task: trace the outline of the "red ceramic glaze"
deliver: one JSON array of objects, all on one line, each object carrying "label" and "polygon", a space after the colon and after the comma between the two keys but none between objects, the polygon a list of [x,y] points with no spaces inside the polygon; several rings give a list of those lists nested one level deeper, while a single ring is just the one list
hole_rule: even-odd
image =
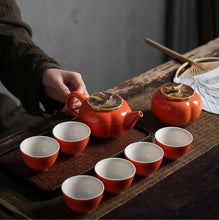
[{"label": "red ceramic glaze", "polygon": [[[78,117],[80,121],[86,124],[90,127],[92,135],[98,137],[105,138],[109,138],[117,136],[123,133],[127,130],[133,128],[135,124],[140,117],[143,117],[143,113],[140,111],[134,111],[133,113],[127,102],[118,95],[113,94],[117,98],[118,98],[121,103],[119,106],[107,108],[97,107],[89,105],[88,99],[82,94],[76,91],[68,95],[66,101],[66,105],[69,112],[74,116]],[[79,113],[71,109],[71,100],[76,97],[83,103],[80,108]],[[112,93],[103,93],[106,94],[110,94]]]},{"label": "red ceramic glaze", "polygon": [[104,186],[102,182],[98,179],[95,177],[87,175],[77,175],[79,176],[74,176],[70,177],[64,181],[61,187],[61,188],[65,201],[69,208],[76,212],[80,214],[84,214],[96,208],[100,203],[102,199],[104,191]]},{"label": "red ceramic glaze", "polygon": [[179,147],[168,146],[163,144],[156,140],[156,143],[160,146],[161,146],[164,151],[164,154],[166,158],[172,160],[176,160],[183,156],[187,153],[191,146],[191,143],[187,145]]},{"label": "red ceramic glaze", "polygon": [[129,159],[131,158],[126,157],[127,159],[135,165],[136,169],[136,174],[140,176],[147,176],[155,172],[160,166],[162,162],[163,158],[162,158],[159,160],[154,162],[148,163],[139,162]]},{"label": "red ceramic glaze", "polygon": [[60,150],[65,153],[70,155],[74,155],[84,150],[86,147],[89,141],[91,132],[89,127],[83,123],[74,121],[67,121],[56,125],[53,129],[52,131],[54,139],[60,144]]},{"label": "red ceramic glaze", "polygon": [[112,194],[117,195],[129,188],[133,181],[134,177],[134,175],[131,177],[126,179],[120,180],[116,180],[108,179],[104,178],[97,174],[95,175],[104,183],[105,189],[107,192]]},{"label": "red ceramic glaze", "polygon": [[185,129],[178,127],[174,127],[170,126],[168,127],[164,127],[160,129],[155,132],[155,138],[156,144],[160,146],[163,150],[164,152],[164,156],[168,159],[174,160],[178,159],[186,154],[190,148],[192,144],[193,140],[193,136],[190,132]]},{"label": "red ceramic glaze", "polygon": [[[158,117],[161,121],[167,124],[172,125],[179,126],[187,124],[196,120],[197,120],[201,113],[202,105],[201,99],[199,95],[193,89],[193,94],[190,96],[186,98],[182,99],[178,98],[172,99],[165,95],[161,92],[161,89],[159,89],[153,94],[152,99],[151,106],[153,114]],[[178,86],[178,84],[171,84],[174,86]]]},{"label": "red ceramic glaze", "polygon": [[54,139],[58,141],[60,144],[60,150],[65,153],[70,155],[74,155],[84,150],[86,147],[89,141],[89,136],[86,138],[82,140],[78,141],[71,142],[69,141],[64,141],[54,136]]},{"label": "red ceramic glaze", "polygon": [[158,170],[162,162],[164,154],[164,152],[161,147],[153,143],[149,142],[134,142],[136,143],[132,143],[125,148],[124,152],[126,159],[127,159],[135,165],[136,169],[136,174],[140,176],[147,176]]},{"label": "red ceramic glaze", "polygon": [[129,188],[134,178],[136,171],[136,169],[134,165],[129,161],[125,159],[121,158],[111,157],[113,158],[107,158],[100,161],[95,165],[94,170],[96,174],[96,176],[103,182],[106,191],[112,194],[119,194],[125,190]]},{"label": "red ceramic glaze", "polygon": [[27,166],[37,171],[44,171],[50,168],[55,162],[57,158],[59,152],[60,146],[58,142],[52,138],[51,137],[43,136],[33,136],[28,138],[21,142],[20,147],[20,151],[23,159]]},{"label": "red ceramic glaze", "polygon": [[41,157],[35,157],[25,154],[22,152],[21,152],[23,159],[27,166],[28,166],[33,169],[37,171],[45,171],[49,169],[54,164],[56,160],[58,155],[58,150],[56,153],[48,157],[44,157],[40,158]]},{"label": "red ceramic glaze", "polygon": [[69,208],[76,212],[80,214],[84,214],[89,212],[90,211],[94,209],[98,206],[102,199],[103,195],[103,193],[97,197],[92,199],[86,200],[81,200],[72,198],[64,194],[63,196],[64,196],[65,201]]}]

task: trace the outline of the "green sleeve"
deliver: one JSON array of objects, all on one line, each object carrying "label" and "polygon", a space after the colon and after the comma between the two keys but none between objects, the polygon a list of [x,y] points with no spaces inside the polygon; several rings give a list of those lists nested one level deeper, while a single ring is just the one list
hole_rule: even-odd
[{"label": "green sleeve", "polygon": [[12,94],[14,94],[21,102],[26,111],[34,115],[41,115],[44,113],[40,108],[40,102],[42,103],[47,113],[51,113],[62,108],[64,104],[51,99],[44,94],[42,90],[41,78],[44,71],[49,68],[60,68],[60,67],[56,60],[46,55],[32,40],[32,32],[30,27],[22,21],[19,8],[14,0],[0,0],[0,76],[0,80]]}]

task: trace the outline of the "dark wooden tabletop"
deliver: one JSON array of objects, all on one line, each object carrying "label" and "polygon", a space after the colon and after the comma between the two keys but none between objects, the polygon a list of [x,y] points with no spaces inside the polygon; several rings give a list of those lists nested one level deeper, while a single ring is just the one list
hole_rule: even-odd
[{"label": "dark wooden tabletop", "polygon": [[[145,180],[137,177],[132,187],[124,193],[115,197],[107,194],[104,195],[103,201],[97,209],[83,216],[79,216],[67,207],[61,194],[50,198],[42,198],[21,182],[17,180],[1,167],[0,176],[0,198],[4,199],[32,218],[86,218],[90,219],[107,218],[219,218],[218,209],[219,199],[218,174],[219,176],[217,159],[218,153],[218,144],[209,151],[207,146],[203,146],[194,161],[190,158],[175,163],[165,162],[169,169],[172,169],[171,174],[166,175],[162,174],[163,168],[157,174]],[[138,101],[142,103],[142,97],[137,96],[147,90],[152,90],[160,85],[160,83],[172,81],[171,80],[177,69],[181,64],[174,60],[171,60],[120,84],[112,89],[108,90],[119,94],[129,102],[133,109],[137,108]],[[0,140],[0,144],[5,149],[10,145],[19,144],[22,139],[31,135],[35,135],[44,131],[48,131],[59,119],[52,117],[43,122],[41,129],[36,131],[35,126],[25,127],[7,136]],[[192,59],[202,57],[219,57],[219,38],[210,42],[185,54]],[[16,218],[20,217],[0,206],[0,218]],[[209,138],[215,143],[219,143],[218,133],[215,133],[213,137],[205,137],[205,142]],[[150,111],[145,111],[145,117],[153,117]],[[189,129],[196,129],[196,124],[193,124]],[[204,126],[204,122],[200,121],[199,126]],[[212,115],[212,120],[215,124],[215,116]],[[196,142],[196,144],[204,145],[205,143]],[[202,117],[210,117],[204,113]],[[147,183],[147,189],[142,186]],[[196,152],[199,146],[195,146]],[[146,128],[151,128],[148,124]]]},{"label": "dark wooden tabletop", "polygon": [[102,217],[104,219],[143,219],[147,218],[154,219],[194,219],[208,219],[212,218],[217,219],[219,218],[219,164],[218,160],[219,156],[219,145],[215,145],[212,149],[175,172],[169,176],[138,195],[126,203],[107,214]]}]

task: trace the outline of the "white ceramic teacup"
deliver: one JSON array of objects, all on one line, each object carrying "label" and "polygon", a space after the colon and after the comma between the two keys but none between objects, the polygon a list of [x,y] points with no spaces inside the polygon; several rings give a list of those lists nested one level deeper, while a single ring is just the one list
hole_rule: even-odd
[{"label": "white ceramic teacup", "polygon": [[114,194],[118,194],[130,187],[131,184],[134,178],[134,177],[136,170],[135,166],[129,161],[125,159],[119,158],[107,158],[100,161],[96,164],[94,169],[95,169],[96,176],[104,183],[105,189],[108,192]]},{"label": "white ceramic teacup", "polygon": [[174,127],[170,126],[172,127],[165,127],[158,130],[155,134],[155,140],[158,145],[163,148],[164,152],[164,156],[169,159],[175,160],[181,157],[187,153],[193,141],[193,137],[191,133],[185,129],[178,127]]},{"label": "white ceramic teacup", "polygon": [[59,142],[61,151],[67,154],[72,155],[76,154],[84,150],[88,144],[91,132],[90,128],[85,124],[80,122],[74,121],[67,121],[59,124],[54,127],[52,131],[54,138]]},{"label": "white ceramic teacup", "polygon": [[21,142],[20,146],[20,150],[25,163],[31,168],[38,171],[42,171],[46,170],[54,164],[57,158],[59,152],[60,146],[58,142],[54,139],[50,137],[44,136],[33,136],[28,138]]},{"label": "white ceramic teacup", "polygon": [[101,201],[103,194],[104,190],[104,186],[102,182],[97,178],[92,176],[86,175],[76,175],[78,176],[74,176],[70,177],[63,182],[61,188],[65,201],[69,208],[80,214],[83,214],[88,212],[97,207]]},{"label": "white ceramic teacup", "polygon": [[131,144],[126,147],[124,153],[125,153],[125,157],[129,160],[135,165],[136,169],[136,174],[143,176],[145,176],[149,175],[154,172],[160,167],[164,154],[164,153],[163,149],[156,144],[148,142],[136,142]]}]

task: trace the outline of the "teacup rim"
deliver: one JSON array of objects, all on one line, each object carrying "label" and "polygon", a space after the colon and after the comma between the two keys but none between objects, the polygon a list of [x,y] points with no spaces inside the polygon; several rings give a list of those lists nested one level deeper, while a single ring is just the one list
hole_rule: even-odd
[{"label": "teacup rim", "polygon": [[[66,121],[59,123],[54,126],[52,130],[52,133],[55,138],[61,141],[67,142],[69,143],[73,142],[77,142],[82,141],[88,138],[91,134],[91,130],[89,126],[82,122],[76,121]],[[62,125],[63,124],[80,124],[87,128],[88,128],[88,135],[87,135],[82,138],[78,139],[76,139],[73,141],[68,140],[60,138],[61,137],[57,137],[54,133],[54,130],[58,128],[57,127]]]},{"label": "teacup rim", "polygon": [[[91,200],[97,198],[103,194],[105,189],[105,187],[102,181],[98,178],[94,176],[89,175],[85,175],[81,174],[82,175],[77,175],[69,177],[66,179],[65,179],[61,185],[61,190],[64,195],[72,199],[79,200],[77,201],[82,201]],[[72,179],[74,178],[88,178],[93,179],[98,182],[99,182],[102,187],[101,191],[96,195],[88,198],[78,198],[70,195],[65,192],[64,191],[63,186],[64,188],[64,184],[65,184]]]},{"label": "teacup rim", "polygon": [[[136,168],[134,164],[130,161],[124,158],[114,157],[108,157],[110,158],[105,158],[97,162],[94,167],[94,170],[97,175],[104,179],[112,181],[121,181],[129,179],[133,177],[134,175],[135,177],[136,172]],[[97,171],[96,173],[96,169],[97,165],[104,161],[106,161],[107,160],[120,160],[125,162],[131,165],[133,169],[133,170],[132,174],[126,177],[118,179],[114,178],[110,178],[100,175]]]},{"label": "teacup rim", "polygon": [[[58,153],[60,149],[60,145],[54,138],[47,136],[40,135],[38,136],[33,136],[26,138],[20,143],[20,147],[19,147],[21,152],[26,155],[33,158],[45,158],[50,157]],[[24,151],[22,145],[23,147],[23,144],[27,141],[31,139],[35,139],[36,138],[41,138],[48,139],[56,143],[57,147],[56,151],[50,154],[44,156],[42,155],[43,156],[38,156],[32,155]]]},{"label": "teacup rim", "polygon": [[[140,164],[148,164],[160,161],[164,156],[164,150],[158,145],[154,143],[150,142],[135,142],[133,143],[132,143],[128,145],[127,146],[124,151],[125,156],[129,159]],[[152,145],[160,150],[161,150],[162,155],[157,159],[156,160],[152,160],[148,162],[145,161],[135,160],[127,155],[126,153],[127,149],[135,144],[140,144],[138,143],[142,144],[146,143],[150,145]]]},{"label": "teacup rim", "polygon": [[[187,129],[175,126],[166,126],[168,127],[163,127],[157,130],[154,135],[155,140],[159,143],[168,147],[173,148],[177,148],[184,147],[192,143],[193,141],[193,136]],[[186,143],[181,145],[175,146],[169,144],[165,144],[160,141],[161,140],[158,140],[157,136],[160,131],[161,133],[161,130],[165,130],[167,129],[175,129],[180,130],[186,133],[190,136],[190,141],[186,142]]]}]

